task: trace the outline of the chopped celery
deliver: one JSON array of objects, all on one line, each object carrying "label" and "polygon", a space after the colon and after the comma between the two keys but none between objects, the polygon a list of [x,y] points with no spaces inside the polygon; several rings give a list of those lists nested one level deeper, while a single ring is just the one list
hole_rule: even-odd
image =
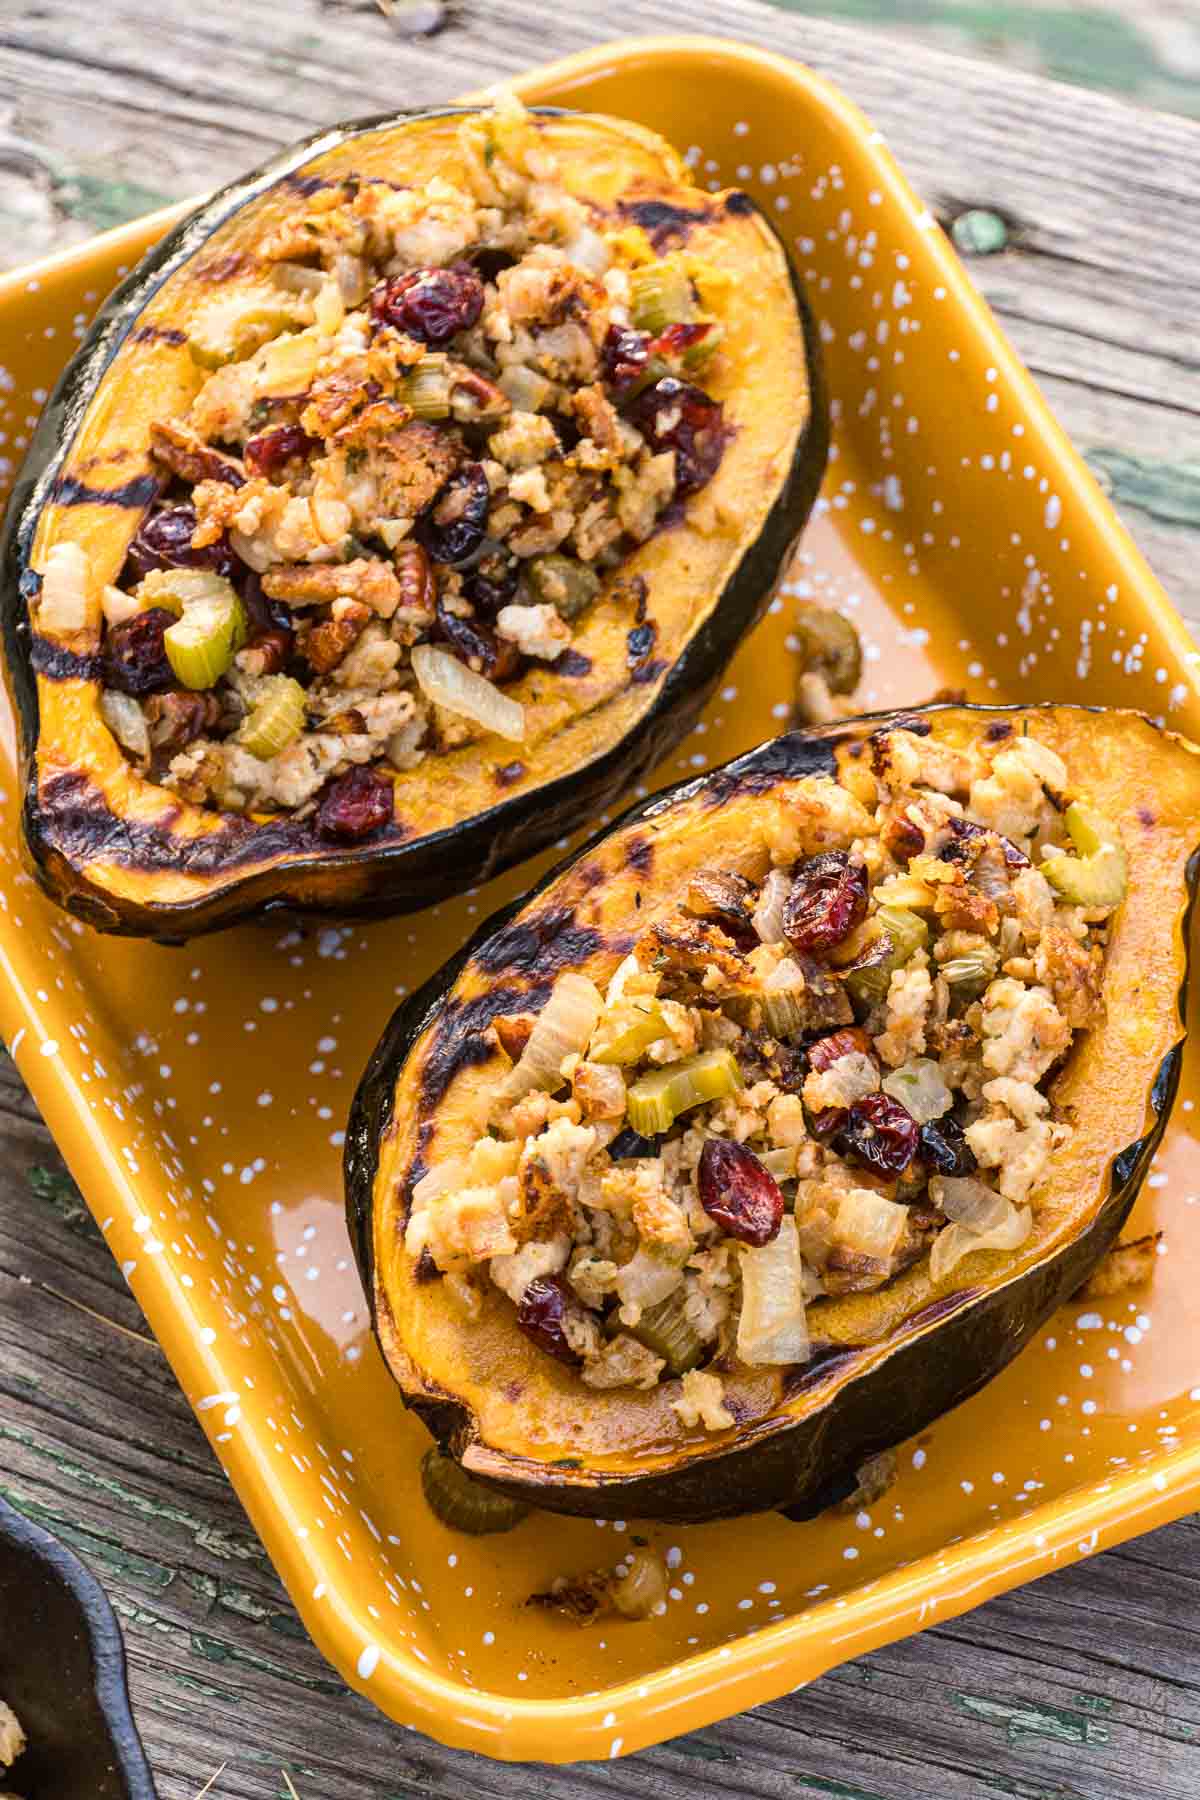
[{"label": "chopped celery", "polygon": [[426,1450],[420,1465],[421,1485],[426,1502],[441,1523],[452,1529],[475,1535],[511,1530],[527,1516],[529,1509],[524,1503],[506,1497],[468,1475],[457,1462],[435,1445]]},{"label": "chopped celery", "polygon": [[164,632],[163,645],[172,670],[183,686],[195,690],[211,688],[229,668],[237,651],[246,640],[246,621],[242,602],[230,584],[218,577],[225,592],[212,594],[185,604],[184,616]]},{"label": "chopped celery", "polygon": [[811,1001],[807,996],[807,984],[800,968],[789,958],[782,963],[768,980],[762,996],[763,1008],[768,1027],[776,1038],[783,1038],[806,1027],[810,1019]]},{"label": "chopped celery", "polygon": [[528,579],[539,601],[553,605],[564,619],[573,620],[596,598],[601,586],[600,578],[593,569],[569,556],[553,553],[533,558],[527,566]]},{"label": "chopped celery", "polygon": [[262,695],[244,721],[238,733],[238,742],[253,756],[261,760],[269,760],[297,740],[304,727],[306,703],[305,689],[291,677],[280,675],[268,678],[264,685]]},{"label": "chopped celery", "polygon": [[713,320],[705,334],[683,350],[681,357],[682,368],[690,375],[697,373],[709,363],[719,347],[724,335],[724,327],[720,322]]},{"label": "chopped celery", "polygon": [[446,357],[438,355],[423,358],[409,373],[399,387],[399,399],[410,408],[416,418],[429,421],[443,420],[449,416],[451,408],[451,383]]},{"label": "chopped celery", "polygon": [[602,1035],[590,1047],[589,1060],[604,1064],[628,1065],[636,1062],[649,1045],[666,1034],[666,1027],[661,1008],[657,1000],[646,995],[626,1003],[634,1016],[620,1024],[614,1036],[608,1038]]},{"label": "chopped celery", "polygon": [[992,947],[986,946],[949,959],[941,965],[939,973],[954,987],[979,988],[987,984],[997,967],[997,953]]},{"label": "chopped celery", "polygon": [[681,262],[675,257],[668,257],[632,271],[630,278],[632,319],[637,328],[657,335],[672,323],[691,321],[695,314],[695,304],[690,280]]},{"label": "chopped celery", "polygon": [[679,1285],[664,1299],[643,1312],[637,1325],[628,1329],[633,1337],[666,1362],[668,1376],[679,1376],[698,1365],[704,1356],[705,1344],[685,1311],[687,1287]]},{"label": "chopped celery", "polygon": [[188,334],[188,347],[193,360],[202,367],[212,369],[246,358],[265,343],[297,322],[297,297],[277,289],[256,288],[249,291],[222,297],[205,306],[191,324]]},{"label": "chopped celery", "polygon": [[1128,873],[1127,853],[1116,827],[1097,810],[1075,801],[1067,809],[1064,820],[1076,853],[1046,857],[1041,866],[1041,872],[1064,900],[1076,905],[1107,908],[1118,905],[1125,896]]},{"label": "chopped celery", "polygon": [[851,995],[865,1004],[874,1004],[886,997],[892,974],[907,963],[916,951],[924,947],[928,940],[928,927],[918,916],[905,908],[885,905],[880,907],[872,922],[876,929],[874,937],[886,936],[890,947],[880,959],[848,971],[845,977],[845,984]]},{"label": "chopped celery", "polygon": [[726,1097],[742,1085],[741,1073],[732,1052],[726,1048],[704,1052],[645,1074],[627,1092],[628,1123],[641,1135],[653,1135],[667,1130],[679,1115],[699,1105]]},{"label": "chopped celery", "polygon": [[187,568],[172,568],[149,571],[133,592],[141,609],[162,608],[181,616],[187,607],[205,602],[223,600],[231,588],[227,579],[210,570]]}]

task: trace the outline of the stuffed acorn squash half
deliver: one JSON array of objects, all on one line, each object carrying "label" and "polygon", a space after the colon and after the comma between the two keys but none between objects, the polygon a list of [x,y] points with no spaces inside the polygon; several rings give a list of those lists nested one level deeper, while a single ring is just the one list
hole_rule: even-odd
[{"label": "stuffed acorn squash half", "polygon": [[1117,1237],[1163,1127],[1177,1077],[1193,848],[1200,833],[1200,762],[1195,748],[1128,711],[939,707],[786,736],[633,810],[478,937],[395,1016],[359,1089],[347,1141],[348,1211],[380,1344],[405,1397],[467,1471],[536,1506],[602,1516],[700,1519],[772,1507],[811,1512],[853,1485],[853,1471],[985,1384],[1081,1284]]},{"label": "stuffed acorn squash half", "polygon": [[745,630],[759,614],[818,490],[828,442],[812,334],[786,251],[745,193],[700,191],[677,153],[651,132],[609,117],[525,111],[512,100],[493,109],[403,115],[327,133],[225,192],[172,233],[112,299],[47,407],[11,511],[4,568],[8,658],[21,705],[27,768],[26,837],[44,885],[65,907],[104,929],[181,937],[276,904],[348,912],[417,908],[492,874],[591,816],[682,736]]}]

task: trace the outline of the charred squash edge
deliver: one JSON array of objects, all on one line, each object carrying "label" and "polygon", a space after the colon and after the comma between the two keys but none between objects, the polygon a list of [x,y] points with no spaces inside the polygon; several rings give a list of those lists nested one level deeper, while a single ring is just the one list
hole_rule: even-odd
[{"label": "charred squash edge", "polygon": [[[750,1432],[744,1441],[690,1456],[685,1465],[632,1475],[563,1468],[501,1452],[489,1452],[490,1469],[472,1461],[471,1472],[510,1496],[552,1510],[597,1517],[654,1517],[690,1523],[776,1507],[795,1520],[813,1516],[849,1492],[863,1460],[910,1437],[982,1388],[1015,1357],[1118,1239],[1162,1135],[1177,1089],[1186,1034],[1187,936],[1200,878],[1200,846],[1188,857],[1178,1007],[1181,1036],[1158,1064],[1147,1097],[1153,1126],[1112,1158],[1112,1187],[1088,1228],[1045,1261],[990,1294],[968,1286],[926,1306],[919,1335],[893,1353],[879,1371],[889,1406],[881,1411],[875,1380],[869,1376],[841,1387],[831,1406],[789,1428]],[[373,1321],[378,1326],[372,1221],[379,1146],[391,1121],[398,1073],[410,1049],[435,1017],[466,963],[485,942],[608,837],[711,785],[832,772],[834,747],[847,736],[945,712],[1027,716],[1061,709],[1048,702],[1041,706],[931,706],[863,716],[819,729],[789,733],[700,776],[676,783],[631,808],[552,868],[535,888],[485,922],[458,954],[397,1009],[367,1067],[352,1103],[344,1150],[347,1221]],[[474,1418],[461,1400],[403,1396],[443,1446],[461,1458],[474,1441]],[[802,1386],[817,1387],[858,1352],[838,1349],[801,1375]],[[971,1350],[982,1334],[991,1349],[982,1366]],[[847,1446],[838,1457],[828,1453],[833,1442]],[[1080,713],[1122,710],[1079,706]],[[938,1354],[925,1355],[932,1338]]]},{"label": "charred squash edge", "polygon": [[[379,115],[314,134],[224,190],[169,233],[112,293],[45,406],[9,501],[0,549],[5,659],[21,729],[24,842],[40,884],[61,906],[103,931],[177,941],[254,916],[281,910],[361,918],[417,910],[500,873],[611,805],[686,735],[744,634],[757,622],[820,489],[829,449],[829,412],[815,327],[792,257],[783,249],[804,339],[810,409],[787,475],[757,539],[746,547],[717,604],[677,657],[652,707],[625,736],[576,771],[425,837],[347,851],[304,846],[280,865],[237,878],[237,863],[288,845],[301,834],[289,820],[254,826],[238,820],[209,845],[213,892],[186,902],[154,904],[121,897],[97,884],[51,841],[37,780],[36,753],[41,725],[36,678],[37,643],[30,628],[29,603],[40,582],[29,561],[37,523],[83,419],[117,353],[157,291],[237,212],[318,155],[390,125],[478,113],[481,107],[450,106]],[[103,822],[82,775],[76,796],[63,797],[84,840]],[[549,118],[570,116],[567,108],[535,107],[531,112]],[[88,677],[89,668],[63,671]]]}]

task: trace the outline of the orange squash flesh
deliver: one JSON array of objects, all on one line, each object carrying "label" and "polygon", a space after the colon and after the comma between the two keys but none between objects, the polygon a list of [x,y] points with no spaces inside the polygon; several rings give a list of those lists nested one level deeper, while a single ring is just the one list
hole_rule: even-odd
[{"label": "orange squash flesh", "polygon": [[866,1457],[918,1430],[996,1375],[1115,1242],[1164,1125],[1178,1070],[1193,852],[1200,835],[1200,751],[1137,714],[1062,706],[1026,709],[932,708],[924,712],[936,740],[965,744],[1001,718],[1029,729],[1065,759],[1074,788],[1120,825],[1131,859],[1128,893],[1112,923],[1105,974],[1106,1022],[1079,1037],[1049,1096],[1075,1128],[1038,1192],[1033,1235],[1018,1253],[976,1252],[935,1288],[925,1258],[877,1292],[820,1300],[810,1308],[810,1328],[824,1348],[807,1368],[737,1372],[724,1383],[737,1426],[717,1435],[682,1426],[664,1390],[593,1392],[516,1330],[511,1303],[493,1290],[470,1326],[443,1282],[418,1280],[402,1239],[409,1191],[420,1171],[466,1150],[482,1128],[504,1061],[480,1035],[496,1014],[538,1007],[556,975],[574,968],[604,986],[626,948],[636,892],[641,930],[704,863],[759,876],[764,871],[763,814],[786,805],[805,777],[847,762],[884,716],[783,738],[635,809],[548,878],[520,908],[485,926],[471,947],[398,1012],[359,1090],[347,1142],[348,1208],[382,1349],[406,1397],[468,1470],[541,1507],[603,1516],[699,1519],[777,1506],[812,1510]]},{"label": "orange squash flesh", "polygon": [[[181,415],[204,379],[187,348],[188,326],[214,298],[263,285],[255,245],[307,205],[314,187],[354,174],[416,185],[459,174],[461,110],[395,117],[325,133],[219,196],[157,247],[103,311],[47,408],[12,504],[3,564],[9,667],[22,711],[27,771],[26,839],[42,882],[58,901],[103,929],[182,937],[279,904],[342,913],[409,910],[484,879],[600,811],[684,735],[741,636],[759,615],[812,504],[824,468],[828,425],[817,382],[815,338],[782,243],[745,196],[697,190],[681,158],[658,136],[621,121],[586,115],[537,113],[533,128],[556,157],[564,187],[608,216],[647,206],[682,220],[671,239],[709,268],[724,342],[708,384],[734,430],[714,479],[611,574],[575,636],[575,673],[535,666],[507,691],[525,707],[528,736],[518,747],[492,734],[395,774],[395,821],[376,840],[351,850],[323,843],[302,820],[215,814],[138,775],[123,755],[100,714],[99,634],[37,635],[38,575],[54,545],[76,543],[88,557],[92,598],[117,577],[157,479],[148,447],[151,421]],[[648,617],[656,630],[651,667],[631,666],[629,632]]]}]

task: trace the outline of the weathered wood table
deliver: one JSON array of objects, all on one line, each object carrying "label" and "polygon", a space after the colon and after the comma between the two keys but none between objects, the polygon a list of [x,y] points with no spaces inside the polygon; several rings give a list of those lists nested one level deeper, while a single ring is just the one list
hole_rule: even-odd
[{"label": "weathered wood table", "polygon": [[[788,1699],[627,1762],[559,1770],[504,1767],[445,1750],[395,1727],[343,1688],[308,1642],[11,1067],[0,1073],[0,1491],[76,1545],[103,1578],[125,1623],[137,1713],[165,1800],[190,1800],[220,1767],[213,1800],[287,1795],[286,1770],[302,1800],[396,1800],[420,1794],[575,1797],[598,1791],[680,1798],[701,1785],[735,1794],[869,1799],[1190,1800],[1200,1789],[1200,1526],[1192,1519],[1076,1567],[843,1669]],[[1006,245],[971,268],[1186,617],[1200,622],[1196,527],[1200,522],[1200,245],[1194,197],[1200,172],[1200,127],[1089,94],[738,0],[699,0],[685,23],[788,51],[833,76],[872,114],[944,223],[983,207],[1005,221]],[[252,9],[237,0],[3,3],[0,32],[0,261],[17,263],[157,202],[214,186],[315,125],[396,105],[432,103],[539,60],[625,32],[668,30],[685,22],[668,0],[584,0],[552,9],[533,0],[464,0],[437,36],[403,40],[370,4],[312,0]]]}]

